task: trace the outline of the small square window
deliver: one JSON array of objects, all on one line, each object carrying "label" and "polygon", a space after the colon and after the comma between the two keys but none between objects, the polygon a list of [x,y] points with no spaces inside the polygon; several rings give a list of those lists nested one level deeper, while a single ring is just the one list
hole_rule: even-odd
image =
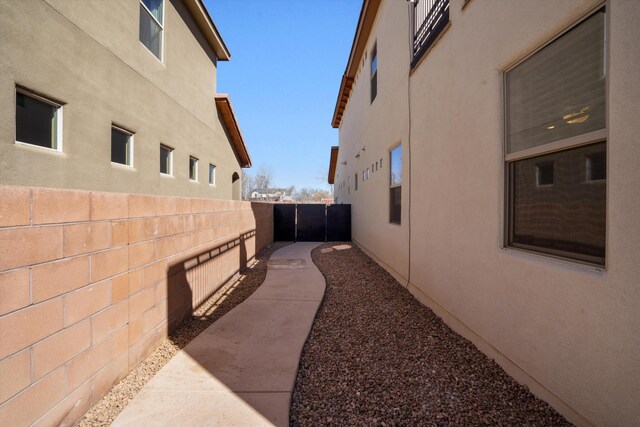
[{"label": "small square window", "polygon": [[189,159],[189,179],[193,181],[197,181],[198,179],[198,159],[194,157],[190,156]]},{"label": "small square window", "polygon": [[215,185],[216,171],[216,166],[212,164],[209,164],[209,184],[211,185]]},{"label": "small square window", "polygon": [[111,131],[111,162],[129,166],[133,166],[133,134],[118,127],[112,126]]},{"label": "small square window", "polygon": [[587,181],[601,181],[606,179],[606,152],[601,152],[595,153],[587,156]]},{"label": "small square window", "polygon": [[29,93],[17,88],[16,95],[16,141],[22,143],[28,144],[60,151],[62,147],[62,109],[61,105],[34,94]]},{"label": "small square window", "polygon": [[168,175],[173,175],[173,149],[169,147],[164,145],[160,145],[160,173]]},{"label": "small square window", "polygon": [[554,162],[547,162],[541,163],[536,165],[536,176],[537,186],[546,186],[553,185],[554,181]]}]

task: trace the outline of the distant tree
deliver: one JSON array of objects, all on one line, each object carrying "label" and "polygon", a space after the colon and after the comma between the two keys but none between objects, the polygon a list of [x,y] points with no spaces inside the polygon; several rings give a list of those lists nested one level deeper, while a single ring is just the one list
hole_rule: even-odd
[{"label": "distant tree", "polygon": [[261,193],[267,193],[272,184],[273,178],[273,174],[272,169],[267,167],[261,166],[253,178],[253,189]]},{"label": "distant tree", "polygon": [[242,187],[242,196],[243,200],[250,200],[251,198],[251,192],[253,191],[254,185],[254,179],[249,173],[245,172],[243,172]]},{"label": "distant tree", "polygon": [[313,194],[312,195],[312,201],[319,202],[321,202],[323,198],[324,199],[331,198],[331,193],[325,190],[315,190]]},{"label": "distant tree", "polygon": [[321,202],[323,199],[331,197],[331,193],[327,190],[310,188],[302,188],[295,193],[294,198],[297,202],[305,203],[314,202]]}]

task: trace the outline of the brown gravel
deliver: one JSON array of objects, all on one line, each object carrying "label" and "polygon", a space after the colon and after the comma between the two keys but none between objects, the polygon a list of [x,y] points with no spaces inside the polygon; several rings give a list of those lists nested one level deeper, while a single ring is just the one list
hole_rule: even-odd
[{"label": "brown gravel", "polygon": [[341,244],[342,250],[335,250],[336,243],[327,243],[312,251],[313,260],[325,277],[327,284],[326,293],[303,351],[293,397],[289,423],[294,426],[337,425],[434,425],[564,426],[570,424],[546,403],[537,398],[503,371],[495,362],[484,355],[469,341],[455,333],[429,309],[422,305],[390,275],[354,245],[347,243]]},{"label": "brown gravel", "polygon": [[199,334],[221,317],[250,296],[263,282],[266,276],[268,260],[273,252],[291,243],[277,242],[272,244],[260,252],[253,263],[227,282],[196,310],[192,317],[184,321],[168,338],[164,339],[157,349],[135,369],[131,372],[85,414],[75,425],[80,427],[95,426],[109,426],[149,380],[181,349]]}]

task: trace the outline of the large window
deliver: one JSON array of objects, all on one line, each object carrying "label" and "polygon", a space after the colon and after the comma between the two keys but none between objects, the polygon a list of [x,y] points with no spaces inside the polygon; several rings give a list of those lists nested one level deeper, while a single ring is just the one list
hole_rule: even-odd
[{"label": "large window", "polygon": [[605,11],[601,9],[506,73],[506,165],[508,180],[507,198],[508,214],[506,221],[506,245],[604,266],[606,233],[606,112]]},{"label": "large window", "polygon": [[21,89],[16,89],[16,142],[34,145],[59,151],[62,149],[62,108],[59,104]]},{"label": "large window", "polygon": [[371,102],[372,104],[377,95],[377,45],[375,45],[371,54]]},{"label": "large window", "polygon": [[160,173],[168,175],[173,175],[173,149],[169,147],[164,145],[160,145]]},{"label": "large window", "polygon": [[133,166],[133,134],[118,127],[112,126],[111,131],[111,162],[129,166]]},{"label": "large window", "polygon": [[162,60],[163,28],[164,0],[140,0],[139,40],[159,59]]},{"label": "large window", "polygon": [[390,193],[389,202],[390,222],[392,223],[401,224],[401,207],[402,173],[402,153],[401,144],[391,150],[390,155]]}]

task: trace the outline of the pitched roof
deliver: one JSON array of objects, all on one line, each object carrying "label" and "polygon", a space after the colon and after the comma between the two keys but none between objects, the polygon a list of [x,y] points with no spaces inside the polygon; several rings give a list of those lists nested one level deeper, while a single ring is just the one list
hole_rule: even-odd
[{"label": "pitched roof", "polygon": [[339,148],[338,146],[332,146],[331,149],[330,163],[329,167],[328,178],[328,183],[330,184],[334,184],[336,167],[337,160],[338,156]]},{"label": "pitched roof", "polygon": [[223,40],[202,0],[182,0],[209,44],[214,51],[218,60],[227,61],[230,59],[231,55]]},{"label": "pitched roof", "polygon": [[249,153],[242,135],[228,94],[216,94],[215,99],[216,105],[226,128],[231,138],[232,145],[240,163],[241,167],[247,168],[252,166],[252,164]]},{"label": "pitched roof", "polygon": [[343,74],[332,121],[332,125],[335,129],[340,126],[343,113],[346,107],[349,96],[361,58],[364,52],[381,0],[364,0],[360,15],[349,58],[344,74]]}]

